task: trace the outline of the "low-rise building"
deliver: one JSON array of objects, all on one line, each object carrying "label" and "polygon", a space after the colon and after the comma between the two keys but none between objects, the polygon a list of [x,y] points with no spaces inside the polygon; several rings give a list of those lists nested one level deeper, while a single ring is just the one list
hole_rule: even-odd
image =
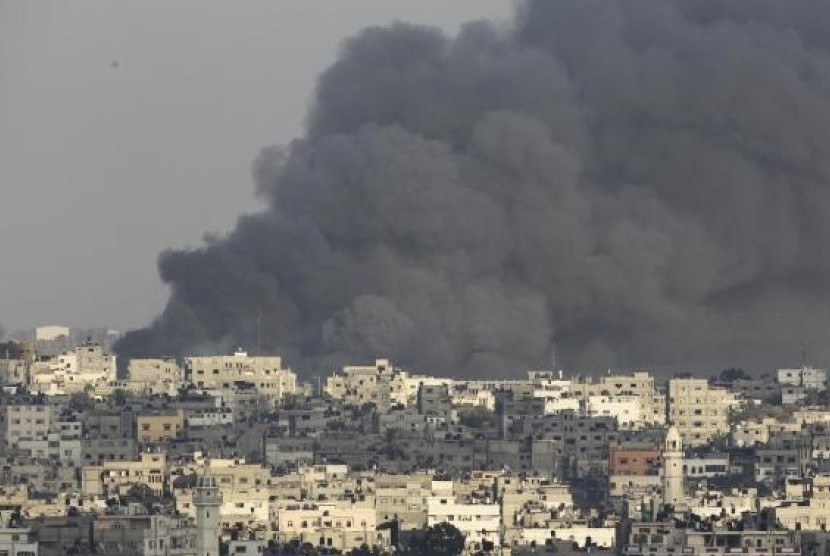
[{"label": "low-rise building", "polygon": [[481,504],[461,503],[456,501],[451,497],[432,497],[427,502],[427,525],[431,526],[444,522],[452,524],[465,535],[465,545],[473,551],[483,549],[487,544],[491,547],[500,545],[501,510],[499,504]]}]

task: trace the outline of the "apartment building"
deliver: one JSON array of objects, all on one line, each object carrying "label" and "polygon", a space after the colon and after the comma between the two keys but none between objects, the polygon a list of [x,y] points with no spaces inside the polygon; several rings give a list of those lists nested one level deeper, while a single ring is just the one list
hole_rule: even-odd
[{"label": "apartment building", "polygon": [[715,437],[729,432],[728,418],[730,410],[738,404],[736,396],[724,388],[710,386],[706,379],[688,378],[674,378],[669,381],[669,417],[671,422],[678,430],[685,446],[697,446],[705,444]]},{"label": "apartment building", "polygon": [[665,398],[663,394],[657,391],[653,376],[644,371],[636,371],[629,375],[606,375],[596,379],[592,377],[581,377],[572,381],[569,387],[570,392],[586,401],[593,396],[607,396],[611,397],[634,396],[640,400],[640,422],[637,428],[665,424],[666,420],[665,405]]},{"label": "apartment building", "polygon": [[97,343],[87,342],[78,346],[73,350],[64,353],[44,362],[32,363],[29,374],[29,386],[30,390],[50,395],[69,394],[83,391],[87,387],[94,387],[116,381],[116,357],[105,353],[103,347]]},{"label": "apartment building", "polygon": [[185,359],[185,378],[199,388],[236,391],[250,388],[267,399],[272,407],[278,405],[286,396],[295,395],[298,391],[297,377],[294,372],[282,366],[282,359],[277,356],[250,356],[245,352],[240,350],[229,356],[190,357]]},{"label": "apartment building", "polygon": [[174,516],[158,515],[100,515],[92,522],[94,536],[99,552],[103,554],[140,554],[147,556],[196,555],[196,526],[189,520]]},{"label": "apartment building", "polygon": [[643,405],[640,397],[632,395],[601,395],[597,396],[589,396],[586,401],[585,407],[588,415],[593,416],[605,416],[615,418],[620,429],[626,429],[633,430],[641,428],[644,424],[644,419],[642,413]]},{"label": "apartment building", "polygon": [[54,409],[51,405],[40,404],[36,405],[10,405],[5,407],[5,434],[4,439],[7,447],[17,447],[20,440],[40,440],[46,438],[49,432],[52,422]]},{"label": "apartment building", "polygon": [[149,395],[162,394],[175,395],[184,383],[184,371],[178,364],[174,358],[155,358],[151,359],[131,359],[128,365],[127,374],[125,385],[128,390],[139,395]]},{"label": "apartment building", "polygon": [[136,484],[143,484],[159,494],[163,491],[164,485],[169,478],[169,464],[166,454],[162,452],[145,452],[140,454],[138,460],[130,461],[107,461],[99,465],[84,465],[81,470],[81,489],[83,496],[110,496],[115,493],[124,492]]},{"label": "apartment building", "polygon": [[410,394],[407,381],[408,375],[406,371],[396,367],[387,359],[377,359],[373,365],[367,366],[344,366],[341,372],[332,374],[326,381],[324,392],[333,399],[338,400],[349,406],[360,406],[370,403],[382,410],[386,410],[395,405],[401,405],[406,406],[410,401]]},{"label": "apartment building", "polygon": [[376,512],[373,508],[341,507],[335,504],[296,504],[277,510],[278,531],[275,533],[278,541],[287,542],[297,539],[301,543],[308,543],[316,547],[339,550],[345,552],[356,549],[363,545],[385,549],[390,546],[390,533],[389,529],[377,530]]},{"label": "apartment building", "polygon": [[500,545],[501,515],[501,509],[498,504],[458,503],[453,497],[431,497],[427,502],[427,525],[432,526],[443,522],[450,523],[465,535],[465,546],[472,551],[481,550],[488,544],[492,547]]},{"label": "apartment building", "polygon": [[137,440],[143,443],[164,442],[168,442],[181,436],[184,430],[184,410],[178,409],[173,411],[156,414],[140,414],[136,415],[136,426]]}]

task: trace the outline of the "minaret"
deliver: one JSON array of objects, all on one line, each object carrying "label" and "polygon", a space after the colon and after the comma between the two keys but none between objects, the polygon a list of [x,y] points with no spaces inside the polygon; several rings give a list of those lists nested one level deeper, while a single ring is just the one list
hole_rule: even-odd
[{"label": "minaret", "polygon": [[663,456],[663,476],[662,480],[663,494],[663,500],[664,504],[676,505],[684,501],[685,497],[684,488],[683,463],[684,452],[682,446],[682,438],[675,426],[671,426],[666,433]]},{"label": "minaret", "polygon": [[193,497],[193,502],[196,509],[196,520],[197,534],[196,538],[197,556],[219,556],[219,511],[222,501],[222,496],[214,478],[207,473],[197,479],[197,485]]}]

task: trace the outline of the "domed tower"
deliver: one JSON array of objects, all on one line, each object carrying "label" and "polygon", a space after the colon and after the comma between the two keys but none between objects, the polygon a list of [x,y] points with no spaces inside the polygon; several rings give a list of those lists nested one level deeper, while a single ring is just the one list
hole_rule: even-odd
[{"label": "domed tower", "polygon": [[685,497],[684,489],[683,460],[684,454],[682,446],[682,438],[676,427],[672,426],[667,431],[664,444],[663,461],[663,476],[662,480],[663,494],[663,503],[674,505],[684,501]]},{"label": "domed tower", "polygon": [[206,473],[198,479],[193,498],[193,502],[196,509],[196,525],[197,529],[196,544],[198,556],[219,556],[219,511],[222,501],[222,495],[213,477]]}]

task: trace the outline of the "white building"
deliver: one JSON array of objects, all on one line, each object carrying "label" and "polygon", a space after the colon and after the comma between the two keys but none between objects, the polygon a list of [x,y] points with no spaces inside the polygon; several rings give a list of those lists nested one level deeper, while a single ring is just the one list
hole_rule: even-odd
[{"label": "white building", "polygon": [[89,387],[94,387],[116,381],[116,357],[105,353],[102,347],[98,344],[88,342],[78,346],[73,350],[57,356],[46,362],[36,363],[31,366],[29,377],[29,386],[31,391],[49,395],[68,394],[79,392]]},{"label": "white building", "polygon": [[601,396],[590,396],[587,401],[586,407],[588,415],[595,416],[606,416],[615,418],[618,424],[621,429],[636,429],[640,428],[643,422],[643,417],[641,413],[642,405],[639,397],[631,395]]},{"label": "white building", "polygon": [[45,341],[43,342],[54,341],[63,338],[68,338],[70,335],[70,328],[65,326],[53,325],[46,326],[35,327],[35,341]]},{"label": "white building", "polygon": [[39,549],[38,542],[32,530],[28,528],[0,528],[0,555],[15,556],[37,556]]},{"label": "white building", "polygon": [[487,541],[496,546],[500,546],[500,532],[501,510],[499,504],[474,504],[458,503],[451,497],[430,497],[427,502],[427,525],[431,526],[444,522],[450,523],[465,535],[466,546],[480,551],[483,541]]},{"label": "white building", "polygon": [[688,478],[693,479],[708,479],[728,476],[730,471],[729,456],[717,454],[708,454],[704,456],[692,457],[683,458],[683,475]]}]

